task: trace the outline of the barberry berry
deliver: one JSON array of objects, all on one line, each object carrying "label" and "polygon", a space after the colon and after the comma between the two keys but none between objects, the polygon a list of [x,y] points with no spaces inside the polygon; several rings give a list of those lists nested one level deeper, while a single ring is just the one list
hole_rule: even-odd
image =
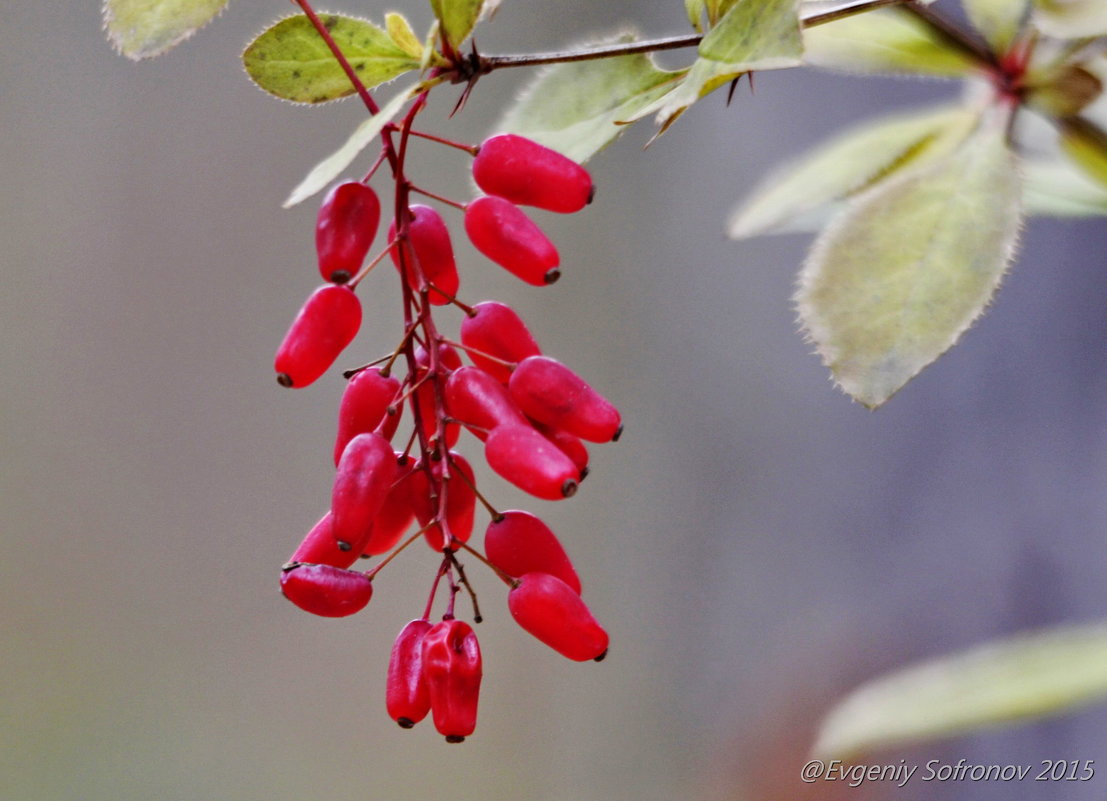
[{"label": "barberry berry", "polygon": [[543,521],[526,511],[510,510],[490,522],[485,534],[484,544],[486,557],[494,566],[513,578],[518,578],[528,573],[539,572],[553,575],[560,579],[576,593],[582,592],[580,580],[563,547],[554,534]]},{"label": "barberry berry", "polygon": [[541,354],[541,350],[523,321],[516,312],[505,304],[494,301],[485,301],[475,305],[461,323],[460,336],[462,344],[471,350],[469,354],[474,364],[495,377],[503,384],[508,383],[513,365],[528,357]]},{"label": "barberry berry", "polygon": [[491,430],[485,442],[485,456],[490,467],[497,473],[521,489],[537,497],[549,500],[559,500],[575,494],[580,478],[580,472],[570,458],[530,425],[504,425]]},{"label": "barberry berry", "polygon": [[[475,479],[471,466],[459,453],[449,451],[449,480],[444,477],[442,460],[428,462],[429,468],[422,463],[416,467],[410,479],[411,500],[416,518],[421,527],[431,525],[424,533],[427,542],[433,550],[440,551],[448,547],[455,550],[470,538],[474,524],[476,497],[474,489]],[[449,541],[440,521],[430,525],[437,517],[441,508],[450,536]],[[445,493],[444,509],[442,503],[441,493]]]},{"label": "barberry berry", "polygon": [[583,439],[600,443],[617,439],[622,430],[620,414],[614,406],[571,370],[556,360],[545,356],[533,356],[523,360],[514,371],[508,385],[511,396],[526,415],[542,423],[568,432]]},{"label": "barberry berry", "polygon": [[349,379],[340,403],[333,461],[337,464],[346,445],[357,434],[374,432],[384,420],[389,407],[400,392],[401,384],[395,377],[383,374],[380,368],[371,367],[357,372]]},{"label": "barberry berry", "polygon": [[365,574],[323,564],[289,564],[281,572],[281,592],[297,606],[306,611],[323,617],[342,617],[351,615],[366,607],[372,596],[372,582]]},{"label": "barberry berry", "polygon": [[609,639],[605,630],[598,624],[578,593],[561,579],[547,573],[533,572],[520,577],[516,586],[509,592],[508,603],[511,614],[520,626],[544,643],[568,658],[577,661],[600,660],[606,655]]},{"label": "barberry berry", "polygon": [[567,213],[579,211],[593,199],[593,186],[590,175],[583,167],[560,153],[524,137],[512,134],[501,134],[489,138],[481,144],[472,166],[474,180],[485,193],[504,198],[516,204],[533,206],[554,212]]},{"label": "barberry berry", "polygon": [[458,743],[475,730],[480,685],[482,674],[482,659],[476,636],[471,627],[463,621],[452,619],[435,624],[425,635],[422,649],[423,669],[429,691],[432,715],[437,731],[446,737],[447,742]]},{"label": "barberry berry", "polygon": [[316,226],[316,246],[320,271],[324,280],[342,285],[358,272],[376,234],[380,217],[380,203],[374,191],[367,185],[354,181],[349,181],[334,186],[325,197],[318,214]]},{"label": "barberry berry", "polygon": [[347,445],[338,464],[332,492],[333,534],[337,542],[347,544],[360,554],[371,535],[374,521],[383,506],[398,473],[395,454],[389,442],[374,432],[356,435]]},{"label": "barberry berry", "polygon": [[[421,291],[426,284],[431,285],[428,295],[429,302],[436,305],[445,305],[457,294],[459,287],[459,276],[447,226],[435,209],[426,205],[414,204],[409,207],[411,215],[407,229],[407,249],[404,256],[408,284],[416,291]],[[393,245],[390,254],[396,269],[400,269],[400,245]],[[394,221],[389,230],[389,241],[394,240],[396,233],[396,226]]]},{"label": "barberry berry", "polygon": [[289,559],[289,563],[305,563],[322,564],[344,569],[349,567],[357,560],[359,553],[346,543],[344,549],[333,536],[332,514],[329,510],[313,527]]},{"label": "barberry berry", "polygon": [[296,316],[277,351],[274,363],[279,383],[287,387],[304,387],[314,382],[330,367],[338,356],[353,339],[359,330],[362,316],[360,303],[353,291],[345,286],[326,285],[314,291]]},{"label": "barberry berry", "polygon": [[536,224],[520,209],[508,200],[494,196],[482,196],[467,204],[464,220],[466,231],[472,243],[482,254],[529,284],[541,286],[553,283],[560,277],[558,250]]},{"label": "barberry berry", "polygon": [[409,622],[400,632],[392,647],[388,669],[386,687],[386,706],[389,715],[403,728],[411,728],[429,713],[431,705],[429,689],[423,666],[423,642],[432,625],[427,620],[417,619]]},{"label": "barberry berry", "polygon": [[504,386],[491,375],[474,366],[464,366],[452,373],[445,385],[445,399],[447,414],[465,425],[475,427],[470,429],[480,439],[486,439],[488,431],[500,425],[526,425],[527,421]]}]

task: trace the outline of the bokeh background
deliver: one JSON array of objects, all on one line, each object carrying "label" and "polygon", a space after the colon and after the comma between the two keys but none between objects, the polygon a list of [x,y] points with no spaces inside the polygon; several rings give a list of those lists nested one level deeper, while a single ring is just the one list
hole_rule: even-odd
[{"label": "bokeh background", "polygon": [[[950,84],[850,78],[798,71],[761,75],[726,108],[721,95],[697,106],[646,152],[647,122],[593,160],[598,202],[578,216],[541,219],[563,251],[564,279],[537,291],[483,261],[459,238],[465,299],[499,298],[520,310],[547,352],[566,361],[621,406],[628,428],[621,443],[594,449],[594,474],[569,503],[526,500],[493,476],[482,485],[502,505],[532,508],[558,531],[584,576],[587,598],[614,638],[610,658],[601,665],[568,663],[518,630],[508,617],[497,580],[473,566],[487,619],[479,631],[487,665],[478,733],[462,746],[446,746],[428,724],[403,733],[383,713],[383,677],[394,632],[420,611],[436,560],[418,548],[380,574],[372,606],[354,618],[327,622],[301,613],[277,595],[278,568],[327,505],[338,377],[294,393],[275,386],[270,358],[293,313],[318,279],[313,262],[314,201],[284,212],[279,203],[317,159],[337,146],[364,114],[353,101],[314,110],[284,105],[253,88],[238,63],[240,49],[289,4],[235,1],[217,23],[165,58],[135,65],[115,55],[102,38],[96,3],[15,3],[0,28],[0,238],[4,271],[0,302],[0,797],[17,801],[479,799],[898,799],[1103,798],[1107,775],[1082,785],[920,784],[850,788],[799,784],[798,769],[825,708],[860,681],[897,665],[1033,626],[1107,617],[1107,362],[1107,277],[1103,221],[1032,221],[996,305],[956,348],[876,414],[839,394],[797,333],[789,295],[808,240],[797,235],[734,244],[721,233],[727,212],[771,166],[855,119],[956,93]],[[512,0],[479,36],[484,52],[546,51],[632,23],[649,37],[686,30],[682,3]],[[1060,719],[883,754],[881,762],[941,760],[1004,764],[1105,758],[1107,711],[1101,705]],[[465,141],[482,139],[527,74],[489,76],[449,123],[450,90],[437,94],[426,123]],[[389,267],[364,285],[367,322],[347,362],[384,353],[397,338],[396,286]],[[452,152],[420,145],[417,178],[459,198],[469,193],[465,161]],[[328,8],[380,18],[387,7],[346,2]],[[420,31],[430,23],[424,2],[401,4]]]}]

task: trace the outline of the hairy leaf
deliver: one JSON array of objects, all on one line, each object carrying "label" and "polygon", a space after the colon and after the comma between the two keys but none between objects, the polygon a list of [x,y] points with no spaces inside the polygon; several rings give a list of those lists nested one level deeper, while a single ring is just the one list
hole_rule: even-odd
[{"label": "hairy leaf", "polygon": [[969,57],[948,47],[927,25],[914,16],[900,9],[892,7],[869,12],[804,29],[805,61],[815,66],[852,72],[918,74],[948,77],[962,77],[972,70],[973,64]]},{"label": "hairy leaf", "polygon": [[480,17],[483,0],[430,0],[433,13],[440,24],[442,33],[451,46],[456,50],[469,35]]},{"label": "hairy leaf", "polygon": [[1038,29],[1047,35],[1060,38],[1081,38],[1099,36],[1107,34],[1107,4],[1102,0],[1035,0],[1033,22]]},{"label": "hairy leaf", "polygon": [[[355,89],[326,44],[305,15],[294,15],[280,20],[257,37],[245,50],[243,58],[247,73],[264,90],[280,98],[301,103],[323,103],[353,94]],[[366,87],[377,86],[419,66],[419,61],[393,43],[387,32],[365,20],[347,16],[330,14],[320,17]]]},{"label": "hairy leaf", "polygon": [[975,28],[980,31],[997,52],[1004,52],[1013,41],[1029,10],[1030,0],[963,0],[966,12]]},{"label": "hairy leaf", "polygon": [[316,165],[292,192],[283,204],[283,208],[290,208],[318,192],[338,177],[357,156],[382,130],[398,113],[413,94],[411,89],[399,93],[380,109],[378,113],[363,121],[343,145],[339,149]]},{"label": "hairy leaf", "polygon": [[830,711],[820,729],[814,751],[819,758],[849,758],[898,744],[944,737],[1016,720],[1057,714],[1073,707],[1107,698],[1107,623],[1042,630],[988,643],[965,651],[895,671],[861,686]]},{"label": "hairy leaf", "polygon": [[786,68],[801,65],[803,46],[797,0],[739,0],[732,4],[717,24],[700,42],[697,59],[682,82],[670,93],[639,113],[640,117],[656,112],[662,133],[691,105],[704,96],[749,71]]},{"label": "hairy leaf", "polygon": [[801,320],[837,382],[848,394],[871,409],[879,406],[921,370],[948,349],[982,312],[998,286],[1014,250],[1019,227],[1020,184],[1013,157],[1005,145],[1003,125],[989,120],[945,158],[879,183],[850,201],[844,213],[818,238],[803,269],[796,298]]},{"label": "hairy leaf", "polygon": [[104,26],[110,41],[121,54],[136,60],[157,56],[167,51],[205,25],[222,11],[229,0],[105,0],[103,6]]},{"label": "hairy leaf", "polygon": [[1092,123],[1073,116],[1062,121],[1060,143],[1062,149],[1070,159],[1090,177],[1101,184],[1107,187],[1107,132]]},{"label": "hairy leaf", "polygon": [[1085,174],[1067,162],[1051,162],[1041,161],[1024,164],[1025,189],[1024,198],[1027,214],[1060,217],[1084,217],[1107,216],[1107,188],[1088,179]]},{"label": "hairy leaf", "polygon": [[689,21],[696,32],[703,32],[703,17],[706,7],[706,0],[684,0],[685,9]]},{"label": "hairy leaf", "polygon": [[[638,112],[668,90],[677,73],[659,70],[648,55],[635,54],[594,61],[556,65],[542,72],[499,122],[499,129],[529,137],[579,162],[584,162],[619,136],[626,126],[618,124],[634,117]],[[631,41],[630,36],[620,41]]]},{"label": "hairy leaf", "polygon": [[732,216],[728,226],[728,235],[737,239],[777,231],[823,205],[847,196],[922,160],[940,157],[967,135],[974,120],[972,112],[957,106],[889,116],[856,126],[779,170],[767,179]]},{"label": "hairy leaf", "polygon": [[385,17],[386,29],[390,37],[397,47],[415,59],[422,59],[424,48],[405,17],[401,14],[396,12],[388,12]]}]

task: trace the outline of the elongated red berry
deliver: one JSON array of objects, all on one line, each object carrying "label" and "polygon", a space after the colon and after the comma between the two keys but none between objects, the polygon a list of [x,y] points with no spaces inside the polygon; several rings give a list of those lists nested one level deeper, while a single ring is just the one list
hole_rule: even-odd
[{"label": "elongated red berry", "polygon": [[409,622],[400,632],[392,647],[387,676],[386,691],[386,706],[389,714],[402,728],[410,728],[423,719],[430,710],[430,693],[423,667],[423,642],[433,625],[426,620],[418,619]]},{"label": "elongated red berry", "polygon": [[583,439],[595,442],[606,442],[617,438],[621,432],[621,419],[617,409],[571,370],[555,360],[544,356],[533,356],[521,361],[513,373],[508,386],[511,396],[526,415],[544,424],[566,431]]},{"label": "elongated red berry", "polygon": [[560,153],[524,137],[512,134],[499,134],[482,143],[473,163],[473,177],[478,186],[487,194],[502,197],[516,204],[535,206],[554,212],[569,213],[579,211],[592,200],[593,186],[590,175],[583,167]]},{"label": "elongated red berry", "polygon": [[432,715],[437,731],[446,737],[447,742],[460,742],[475,730],[482,669],[481,654],[475,633],[467,623],[455,619],[437,623],[426,634],[423,641],[423,669],[429,691]]},{"label": "elongated red berry", "polygon": [[529,573],[540,572],[556,576],[577,593],[581,592],[580,580],[563,547],[554,534],[543,521],[526,511],[511,510],[503,513],[500,519],[492,521],[486,530],[484,544],[486,557],[495,566],[510,576],[517,578]]},{"label": "elongated red berry", "polygon": [[424,532],[425,539],[432,550],[441,551],[448,545],[452,551],[459,547],[458,543],[467,541],[471,536],[474,523],[476,496],[474,491],[475,481],[473,470],[465,458],[458,453],[450,451],[449,480],[443,479],[443,462],[430,461],[430,477],[426,468],[417,466],[409,482],[411,502],[420,527],[427,526],[437,516],[442,503],[441,494],[445,492],[444,513],[446,522],[452,538],[448,544],[441,524],[436,523]]},{"label": "elongated red berry", "polygon": [[309,532],[290,558],[289,563],[308,563],[328,565],[340,568],[349,568],[357,559],[360,554],[351,547],[342,548],[334,538],[332,523],[332,514],[329,510]]},{"label": "elongated red berry", "polygon": [[[408,207],[413,217],[409,220],[407,239],[408,247],[404,254],[405,262],[409,262],[407,272],[409,284],[418,292],[426,283],[431,285],[428,297],[433,305],[444,305],[450,303],[450,298],[456,296],[459,288],[459,276],[447,225],[435,209],[425,205],[415,204]],[[400,269],[400,247],[394,245],[390,252],[395,268]],[[394,221],[389,230],[389,240],[394,239],[396,229]]]},{"label": "elongated red berry", "polygon": [[340,403],[333,461],[337,464],[346,445],[357,434],[374,432],[383,421],[390,404],[400,393],[400,382],[393,376],[383,376],[380,368],[372,367],[357,372],[349,379]]},{"label": "elongated red berry", "polygon": [[339,461],[332,492],[333,534],[337,542],[348,544],[359,554],[371,532],[371,528],[386,499],[398,473],[395,454],[390,443],[374,432],[356,435],[346,447]]},{"label": "elongated red berry", "polygon": [[[411,404],[414,410],[417,404],[420,421],[424,431],[429,438],[438,435],[438,414],[439,392],[433,379],[423,380],[431,368],[429,352],[420,345],[415,352],[415,359],[417,366],[415,380],[421,383],[412,395]],[[462,361],[456,350],[447,344],[441,342],[438,347],[438,375],[443,385],[451,372],[462,366]],[[456,423],[446,423],[445,428],[446,445],[449,449],[455,445],[460,435],[460,426]]]},{"label": "elongated red berry", "polygon": [[452,373],[445,386],[446,410],[451,417],[466,425],[475,427],[474,433],[481,439],[486,439],[488,431],[500,425],[527,425],[527,420],[512,399],[505,386],[489,374],[475,366],[464,366]]},{"label": "elongated red berry", "polygon": [[298,607],[313,614],[328,617],[343,617],[356,613],[366,606],[372,597],[372,582],[365,574],[323,564],[295,564],[287,567],[281,572],[281,592]]},{"label": "elongated red berry", "polygon": [[531,421],[535,428],[567,455],[577,467],[581,474],[581,480],[589,473],[589,454],[587,448],[578,437],[565,431],[535,421]]},{"label": "elongated red berry", "polygon": [[[396,479],[389,491],[381,508],[371,525],[371,530],[367,538],[361,543],[361,554],[368,556],[383,554],[391,550],[407,531],[415,517],[411,494],[411,483],[410,478],[415,462],[409,458],[407,463],[399,467]],[[396,453],[397,461],[403,454]]]},{"label": "elongated red berry", "polygon": [[605,630],[598,624],[578,593],[556,576],[534,571],[519,578],[519,584],[510,591],[508,599],[509,610],[516,621],[527,631],[544,643],[568,658],[576,661],[599,660],[606,655],[609,639]]},{"label": "elongated red berry", "polygon": [[314,382],[327,370],[356,335],[360,326],[362,314],[360,303],[352,290],[344,286],[326,285],[315,290],[298,313],[277,351],[274,363],[279,383],[287,387],[304,387]]},{"label": "elongated red berry", "polygon": [[377,232],[380,216],[380,203],[374,191],[368,186],[354,180],[336,185],[330,190],[319,210],[316,226],[316,243],[320,272],[325,280],[338,284],[344,283],[354,276],[360,268]]},{"label": "elongated red berry", "polygon": [[472,350],[469,355],[474,364],[495,377],[502,383],[507,384],[510,378],[512,365],[528,357],[541,354],[541,350],[523,321],[516,312],[506,305],[495,301],[484,301],[472,307],[473,314],[464,318],[460,327],[461,343]]},{"label": "elongated red berry", "polygon": [[558,500],[573,495],[576,491],[580,478],[578,469],[560,449],[529,425],[503,425],[492,430],[485,441],[485,456],[490,467],[497,473],[521,489],[537,497],[549,500]]},{"label": "elongated red berry", "polygon": [[555,247],[536,224],[520,209],[508,200],[494,196],[484,196],[471,201],[465,209],[465,229],[472,243],[482,254],[529,284],[540,286],[552,283],[559,277],[559,255]]}]

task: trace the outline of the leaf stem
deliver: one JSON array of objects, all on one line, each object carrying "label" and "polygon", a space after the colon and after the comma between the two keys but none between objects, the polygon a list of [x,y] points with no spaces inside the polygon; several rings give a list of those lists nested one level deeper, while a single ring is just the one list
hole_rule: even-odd
[{"label": "leaf stem", "polygon": [[914,0],[903,5],[904,10],[912,14],[924,23],[948,45],[994,70],[998,70],[1001,66],[994,52],[983,42],[975,38],[923,4]]}]

